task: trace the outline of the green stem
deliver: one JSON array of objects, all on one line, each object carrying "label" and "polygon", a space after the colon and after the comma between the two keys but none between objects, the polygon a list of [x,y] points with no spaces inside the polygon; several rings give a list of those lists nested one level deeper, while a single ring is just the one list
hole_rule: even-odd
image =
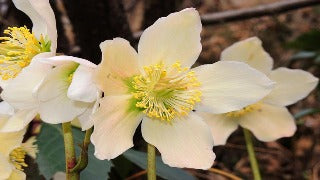
[{"label": "green stem", "polygon": [[79,158],[78,162],[75,166],[71,171],[72,172],[80,172],[86,168],[88,164],[88,149],[90,142],[90,137],[93,131],[93,127],[87,130],[86,131],[82,146],[81,147],[81,154]]},{"label": "green stem", "polygon": [[148,143],[147,154],[147,170],[148,180],[156,180],[156,162],[155,147],[152,145]]},{"label": "green stem", "polygon": [[64,140],[65,152],[66,170],[66,179],[69,180],[79,180],[80,178],[79,173],[70,171],[76,164],[76,157],[74,144],[72,131],[72,127],[70,122],[66,122],[68,123],[63,123],[62,125]]},{"label": "green stem", "polygon": [[257,160],[255,155],[254,148],[252,140],[252,137],[250,131],[244,128],[243,129],[243,130],[245,138],[247,149],[249,156],[250,164],[253,172],[254,180],[261,180],[261,177]]}]

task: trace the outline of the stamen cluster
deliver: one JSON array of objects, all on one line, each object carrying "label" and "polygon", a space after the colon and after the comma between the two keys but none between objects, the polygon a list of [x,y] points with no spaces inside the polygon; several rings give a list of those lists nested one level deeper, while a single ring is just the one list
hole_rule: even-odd
[{"label": "stamen cluster", "polygon": [[25,148],[19,147],[15,149],[10,153],[10,160],[13,164],[17,170],[23,171],[23,167],[24,168],[29,166],[25,163],[25,157],[27,153],[24,149]]},{"label": "stamen cluster", "polygon": [[189,111],[193,110],[195,104],[200,101],[200,98],[202,94],[198,87],[200,86],[200,82],[197,79],[194,72],[189,70],[188,68],[181,68],[181,64],[177,62],[172,65],[166,68],[162,62],[158,64],[144,67],[144,74],[138,75],[134,77],[132,82],[134,91],[133,94],[134,98],[137,99],[136,107],[143,109],[143,112],[152,118],[157,118],[161,120],[165,120],[170,122],[174,117],[178,116],[182,116],[187,115]]},{"label": "stamen cluster", "polygon": [[39,41],[32,32],[28,29],[24,26],[25,27],[10,27],[3,32],[8,36],[4,37],[0,37],[1,42],[0,45],[0,75],[4,81],[16,77],[23,68],[29,65],[33,57],[38,54],[42,52],[49,52],[51,44],[49,40],[44,39],[42,35]]}]

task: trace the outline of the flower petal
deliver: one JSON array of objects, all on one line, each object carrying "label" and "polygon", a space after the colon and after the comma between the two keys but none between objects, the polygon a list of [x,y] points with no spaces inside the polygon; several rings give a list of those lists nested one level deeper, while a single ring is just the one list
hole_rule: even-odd
[{"label": "flower petal", "polygon": [[5,101],[1,101],[3,102],[0,102],[0,115],[13,115],[14,113],[14,108]]},{"label": "flower petal", "polygon": [[87,102],[92,102],[96,101],[97,97],[97,92],[99,91],[93,81],[93,77],[94,69],[88,67],[83,65],[80,65],[74,73],[71,84],[70,85],[68,89],[68,97],[73,100]]},{"label": "flower petal", "polygon": [[0,153],[0,179],[5,180],[9,178],[14,168],[15,167],[11,164],[10,163],[7,157],[4,155]]},{"label": "flower petal", "polygon": [[130,44],[127,40],[120,38],[115,38],[115,39],[102,42],[100,46],[102,53],[102,60],[98,67],[94,78],[97,85],[105,94],[110,95],[115,95],[124,94],[128,92],[128,88],[125,83],[125,79],[134,75],[139,74],[138,63],[138,59],[137,54],[134,48],[130,46]]},{"label": "flower petal", "polygon": [[2,99],[7,102],[15,108],[20,109],[32,109],[38,106],[38,102],[37,100],[33,95],[34,91],[36,90],[43,79],[50,70],[51,66],[47,64],[41,63],[36,60],[35,61],[21,71],[21,73],[6,86],[3,90],[1,94]]},{"label": "flower petal", "polygon": [[88,130],[90,128],[94,125],[93,120],[90,118],[93,112],[93,107],[94,103],[93,102],[92,106],[88,107],[86,111],[78,117],[78,118],[82,131]]},{"label": "flower petal", "polygon": [[40,60],[42,63],[46,63],[52,65],[52,66],[56,66],[63,65],[69,62],[72,62],[77,63],[81,65],[83,65],[89,68],[96,68],[97,66],[97,65],[85,59],[80,58],[71,56],[59,55],[61,56],[54,56],[41,58]]},{"label": "flower petal", "polygon": [[225,114],[217,115],[208,113],[200,112],[196,112],[199,116],[203,118],[203,120],[207,123],[211,130],[212,135],[214,140],[214,144],[215,146],[220,145],[225,145],[229,136],[238,128],[238,121],[234,119],[228,118]]},{"label": "flower petal", "polygon": [[0,133],[0,140],[1,144],[0,149],[0,154],[1,154],[8,157],[11,151],[18,147],[22,144],[23,136],[24,138],[25,129],[22,130],[17,132],[5,133]]},{"label": "flower petal", "polygon": [[266,103],[283,106],[287,106],[295,103],[300,100],[304,98],[316,87],[318,83],[318,79],[308,72],[301,70],[297,69],[279,68],[272,71],[269,78],[276,82],[275,88],[271,92],[264,100],[265,104]]},{"label": "flower petal", "polygon": [[150,119],[146,117],[142,123],[142,134],[144,139],[149,143],[153,145],[158,149],[162,156],[163,161],[167,164],[173,167],[188,168],[207,169],[211,167],[215,159],[215,155],[212,150],[213,144],[213,139],[209,127],[203,122],[201,118],[193,112],[191,112],[187,117],[179,119],[175,119],[171,124],[158,120]]},{"label": "flower petal", "polygon": [[35,117],[38,113],[38,110],[36,109],[33,109],[29,110],[19,110],[11,116],[6,118],[8,119],[3,123],[1,123],[0,130],[0,132],[14,132],[23,130]]},{"label": "flower petal", "polygon": [[246,64],[241,62],[229,61],[221,61],[213,64],[200,66],[194,69],[198,79],[202,84],[200,88],[202,92],[203,96],[201,101],[196,109],[207,112],[210,112],[214,114],[224,113],[238,110],[246,106],[256,102],[260,100],[270,92],[272,88],[274,83],[269,79],[262,73],[252,68]]},{"label": "flower petal", "polygon": [[69,99],[67,95],[68,88],[70,84],[69,80],[69,76],[75,71],[77,67],[77,63],[70,62],[63,65],[59,66],[55,68],[46,76],[38,90],[36,94],[40,102],[39,109],[39,113],[43,121],[54,124],[59,123],[67,122],[71,121],[84,112],[92,104],[87,102],[76,101]]},{"label": "flower petal", "polygon": [[95,147],[95,156],[99,159],[112,159],[118,156],[133,146],[133,136],[135,131],[142,119],[142,117],[140,113],[132,111],[128,111],[128,103],[131,96],[129,95],[123,95],[121,96],[107,96],[103,98],[100,104],[100,107],[97,112],[93,114],[92,119],[94,122],[94,129],[93,133],[91,137],[91,141]]},{"label": "flower petal", "polygon": [[54,52],[56,51],[57,43],[57,35],[56,22],[55,18],[54,13],[50,5],[49,0],[13,0],[13,2],[18,9],[22,11],[29,16],[32,21],[33,25],[32,32],[38,37],[36,38],[40,38],[40,35],[48,35],[48,36],[51,41],[51,51]]},{"label": "flower petal", "polygon": [[269,54],[263,49],[261,40],[260,39],[256,37],[252,37],[242,41],[235,43],[229,47],[224,50],[221,54],[221,60],[235,61],[239,61],[243,62],[260,71],[266,74],[269,74],[272,69],[273,65],[273,60]]},{"label": "flower petal", "polygon": [[138,51],[140,63],[140,67],[156,64],[162,62],[166,65],[170,65],[175,63],[177,61],[181,62],[182,67],[190,67],[194,64],[198,57],[200,53],[202,48],[200,40],[201,40],[200,35],[202,28],[200,17],[198,13],[195,9],[189,8],[191,9],[186,9],[179,12],[173,13],[165,17],[159,19],[151,26],[144,31],[140,39],[138,47]]},{"label": "flower petal", "polygon": [[295,133],[296,129],[296,125],[294,119],[285,107],[279,107],[266,104],[262,104],[259,110],[251,112],[245,115],[238,120],[241,126],[248,129],[261,141],[273,141],[280,138],[285,137],[290,137]]},{"label": "flower petal", "polygon": [[25,180],[26,178],[26,174],[24,172],[14,169],[11,174],[8,180]]}]

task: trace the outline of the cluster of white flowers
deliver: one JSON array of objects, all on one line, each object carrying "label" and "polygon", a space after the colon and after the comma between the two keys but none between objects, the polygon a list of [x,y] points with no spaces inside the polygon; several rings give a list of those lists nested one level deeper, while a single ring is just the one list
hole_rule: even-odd
[{"label": "cluster of white flowers", "polygon": [[272,141],[282,137],[292,136],[296,129],[294,119],[285,107],[305,97],[316,87],[319,80],[308,72],[283,68],[272,70],[273,61],[269,54],[265,52],[259,39],[255,37],[236,43],[222,52],[221,61],[190,69],[202,50],[200,34],[202,27],[198,12],[194,9],[186,9],[161,18],[143,32],[138,45],[138,53],[125,39],[119,38],[104,41],[100,45],[102,53],[102,62],[96,65],[87,60],[69,56],[56,56],[57,35],[54,14],[47,0],[13,0],[16,7],[27,14],[33,22],[32,32],[25,27],[7,29],[0,45],[0,71],[2,92],[0,96],[3,100],[0,105],[0,180],[15,176],[25,179],[25,175],[22,171],[26,164],[22,160],[32,147],[32,143],[22,143],[25,129],[38,113],[45,123],[57,124],[79,120],[83,131],[95,126],[91,141],[95,147],[95,156],[100,159],[113,159],[133,146],[133,136],[140,122],[143,139],[158,148],[164,162],[171,166],[204,169],[212,167],[215,156],[212,150],[212,146],[225,144],[228,137],[239,125],[250,130],[260,141]]}]

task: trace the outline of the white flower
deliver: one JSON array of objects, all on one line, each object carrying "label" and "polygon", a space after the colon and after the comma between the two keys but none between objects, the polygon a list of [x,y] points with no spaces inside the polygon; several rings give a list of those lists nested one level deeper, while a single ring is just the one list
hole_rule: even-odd
[{"label": "white flower", "polygon": [[318,82],[318,79],[308,72],[296,69],[280,68],[272,70],[273,60],[267,52],[263,49],[261,41],[258,38],[254,37],[236,43],[224,50],[221,56],[221,62],[236,61],[244,62],[264,73],[272,80],[276,82],[275,88],[263,99],[257,103],[252,104],[242,109],[242,110],[224,114],[216,115],[208,113],[201,113],[201,116],[211,128],[212,134],[214,139],[215,145],[220,145],[225,144],[227,139],[233,131],[235,131],[239,125],[250,130],[260,141],[273,141],[279,138],[292,136],[296,130],[296,125],[294,119],[285,106],[291,105],[307,96],[316,86]]},{"label": "white flower", "polygon": [[[27,154],[34,158],[35,158],[37,151],[37,146],[33,144],[35,143],[35,138],[33,137],[26,142],[27,143],[22,143],[23,138],[26,131],[25,129],[16,132],[4,133],[0,133],[0,140],[1,144],[0,149],[0,179],[17,180],[21,180],[26,179],[26,175],[23,171],[24,168],[28,166],[25,161],[25,158]],[[7,123],[8,119],[3,116],[0,116],[0,127]]]},{"label": "white flower", "polygon": [[59,123],[69,122],[77,118],[79,119],[82,129],[85,130],[92,127],[93,123],[89,118],[95,106],[97,106],[96,101],[100,96],[100,92],[93,82],[92,78],[96,65],[86,60],[70,56],[56,56],[53,57],[41,59],[41,62],[48,63],[55,67],[45,76],[35,95],[39,101],[39,113],[42,120],[48,123],[56,124]]},{"label": "white flower", "polygon": [[95,146],[95,156],[100,159],[113,159],[134,145],[132,139],[137,126],[142,122],[142,135],[145,140],[156,147],[160,151],[163,161],[171,166],[204,169],[210,168],[215,158],[212,151],[213,141],[209,128],[194,109],[215,113],[223,113],[240,109],[259,100],[271,91],[273,84],[266,76],[243,63],[237,62],[221,62],[190,69],[198,57],[201,51],[200,34],[202,27],[198,12],[194,9],[187,9],[159,19],[142,34],[138,47],[138,54],[130,45],[128,41],[118,38],[101,43],[100,47],[102,51],[102,61],[97,70],[95,81],[100,89],[105,93],[100,103],[100,107],[92,118],[94,122],[94,131],[91,137],[91,141]]},{"label": "white flower", "polygon": [[[11,105],[15,109],[15,113],[10,117],[15,120],[10,124],[15,126],[6,127],[5,129],[0,129],[0,131],[18,131],[25,127],[37,114],[38,108],[38,101],[33,95],[43,78],[51,68],[50,65],[39,62],[39,58],[50,57],[55,55],[57,38],[56,25],[54,14],[51,8],[48,0],[13,0],[16,7],[28,15],[31,19],[33,23],[32,33],[25,27],[14,27],[4,31],[10,36],[1,38],[3,41],[0,45],[2,49],[0,52],[0,73],[2,80],[1,86],[4,90],[1,94],[2,99]],[[7,48],[7,50],[3,51],[2,50]]]}]

